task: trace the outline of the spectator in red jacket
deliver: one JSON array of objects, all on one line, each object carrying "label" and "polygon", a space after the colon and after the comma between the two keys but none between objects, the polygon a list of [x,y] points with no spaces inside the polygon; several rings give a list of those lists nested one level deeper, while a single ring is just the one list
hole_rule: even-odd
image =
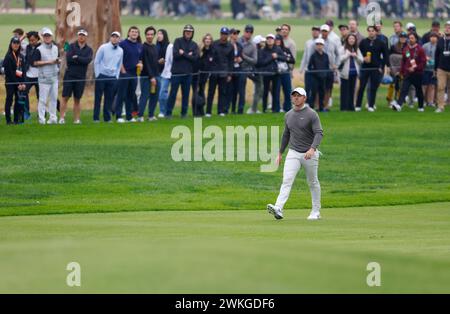
[{"label": "spectator in red jacket", "polygon": [[424,112],[424,98],[423,91],[421,86],[425,67],[427,60],[425,51],[418,43],[418,35],[415,33],[408,34],[409,42],[403,51],[403,56],[401,64],[401,74],[404,78],[400,98],[398,104],[393,103],[391,108],[397,111],[401,111],[402,106],[412,84],[415,88],[419,104],[419,112]]}]

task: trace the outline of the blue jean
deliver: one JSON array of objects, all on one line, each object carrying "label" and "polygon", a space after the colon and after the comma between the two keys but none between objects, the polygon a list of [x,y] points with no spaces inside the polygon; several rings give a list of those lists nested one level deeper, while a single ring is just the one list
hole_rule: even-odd
[{"label": "blue jean", "polygon": [[292,87],[292,83],[291,74],[289,71],[288,73],[284,73],[280,75],[280,78],[281,86],[283,90],[284,98],[283,111],[287,112],[292,109],[291,97]]},{"label": "blue jean", "polygon": [[116,87],[117,81],[116,77],[110,77],[100,74],[97,78],[95,85],[95,91],[94,114],[94,121],[100,121],[100,111],[102,98],[104,95],[104,102],[103,111],[104,121],[108,123],[111,119],[112,106],[114,99],[114,95]]},{"label": "blue jean", "polygon": [[238,108],[238,113],[241,114],[243,113],[245,105],[246,89],[246,84],[247,78],[246,74],[233,74],[231,84],[231,88],[232,92],[231,97],[231,110],[234,114],[236,111],[237,98],[239,97]]},{"label": "blue jean", "polygon": [[166,78],[162,78],[161,76],[160,89],[159,97],[160,109],[160,113],[164,114],[165,116],[167,113],[167,104],[169,96],[169,88],[171,80]]},{"label": "blue jean", "polygon": [[120,79],[118,83],[118,91],[116,107],[116,118],[118,119],[122,117],[123,102],[125,102],[126,114],[126,119],[131,120],[132,118],[133,104],[136,98],[137,78],[134,74],[126,73],[120,75]]},{"label": "blue jean", "polygon": [[157,104],[159,96],[160,88],[160,77],[155,78],[157,79],[156,93],[150,94],[151,82],[149,78],[140,78],[141,90],[141,95],[139,101],[139,117],[143,117],[147,106],[147,101],[149,104],[149,116],[150,118],[154,117],[155,111]]},{"label": "blue jean", "polygon": [[192,74],[187,74],[185,75],[175,76],[171,78],[171,88],[166,111],[168,117],[172,116],[173,108],[174,110],[178,90],[181,84],[182,94],[182,106],[181,115],[186,116],[188,112],[189,104],[189,98],[190,90],[192,79]]}]

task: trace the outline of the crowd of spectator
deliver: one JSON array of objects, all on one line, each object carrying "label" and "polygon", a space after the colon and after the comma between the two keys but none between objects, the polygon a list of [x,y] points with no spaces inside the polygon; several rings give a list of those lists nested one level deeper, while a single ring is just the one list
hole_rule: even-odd
[{"label": "crowd of spectator", "polygon": [[[29,93],[32,88],[37,90],[39,124],[64,124],[69,98],[74,97],[74,123],[80,123],[81,102],[86,84],[88,66],[93,61],[95,78],[94,121],[100,123],[103,103],[103,122],[115,121],[119,123],[134,122],[154,121],[160,118],[171,118],[181,88],[181,117],[188,117],[190,105],[193,116],[210,118],[214,113],[223,117],[229,114],[244,114],[247,105],[247,114],[288,112],[291,108],[290,98],[298,48],[290,35],[292,26],[284,23],[270,34],[255,36],[255,28],[249,24],[243,29],[221,27],[215,40],[214,34],[204,34],[198,44],[194,38],[195,28],[188,24],[183,29],[180,37],[171,42],[166,30],[149,27],[142,33],[138,27],[130,27],[124,39],[118,31],[111,33],[110,40],[95,52],[87,44],[88,32],[84,29],[78,30],[78,39],[67,47],[65,57],[67,65],[62,82],[62,98],[58,97],[61,58],[51,30],[47,28],[26,33],[21,29],[15,29],[3,62],[6,92],[5,114],[7,124],[19,124],[32,117],[29,112]],[[443,112],[448,98],[446,94],[450,83],[450,21],[446,22],[443,32],[439,21],[433,21],[430,31],[420,37],[413,22],[404,27],[401,21],[394,21],[394,34],[389,38],[384,35],[382,23],[368,27],[364,35],[356,20],[338,26],[339,36],[332,20],[327,20],[325,24],[312,27],[310,40],[305,43],[304,54],[300,64],[300,73],[304,78],[309,106],[321,112],[328,112],[332,106],[333,89],[338,83],[340,87],[340,110],[345,111],[362,111],[363,99],[367,95],[367,110],[374,113],[378,102],[377,92],[381,83],[389,86],[387,100],[392,109],[400,112],[405,102],[412,106],[417,102],[419,112],[423,112],[425,106],[436,107],[437,114]],[[253,83],[253,99],[247,103],[247,87],[249,82]],[[218,95],[217,109],[213,110],[216,91]],[[12,120],[11,107],[15,115]]]}]

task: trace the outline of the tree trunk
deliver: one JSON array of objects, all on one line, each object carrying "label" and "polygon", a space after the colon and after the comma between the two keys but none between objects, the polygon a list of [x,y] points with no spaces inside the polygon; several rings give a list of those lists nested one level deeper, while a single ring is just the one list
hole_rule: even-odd
[{"label": "tree trunk", "polygon": [[[120,11],[120,0],[57,0],[56,11],[56,41],[60,49],[62,57],[64,61],[64,48],[67,43],[71,43],[75,41],[77,36],[77,31],[82,28],[87,30],[89,34],[87,43],[96,51],[100,45],[108,41],[110,35],[113,31],[117,31],[121,32]],[[92,66],[88,74],[92,78]]]}]

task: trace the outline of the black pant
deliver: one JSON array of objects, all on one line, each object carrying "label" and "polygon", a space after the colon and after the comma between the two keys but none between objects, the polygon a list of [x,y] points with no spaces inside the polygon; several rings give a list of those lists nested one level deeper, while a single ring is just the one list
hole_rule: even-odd
[{"label": "black pant", "polygon": [[280,112],[280,88],[281,84],[280,77],[277,73],[276,75],[271,75],[263,76],[263,111],[265,112],[267,109],[268,97],[270,86],[271,83],[272,89],[271,88],[272,98],[272,112],[276,112],[274,113]]},{"label": "black pant", "polygon": [[35,91],[37,99],[39,100],[39,87],[38,78],[33,78],[25,77],[26,89],[25,91],[27,96],[26,97],[26,106],[25,110],[28,114],[29,112],[30,105],[29,94],[30,92],[33,87],[35,88]]},{"label": "black pant", "polygon": [[422,86],[423,74],[416,74],[416,73],[408,76],[403,79],[402,87],[399,102],[400,107],[404,104],[406,96],[408,95],[411,86],[414,86],[418,100],[419,105],[419,109],[424,107],[424,98]]},{"label": "black pant", "polygon": [[355,91],[356,87],[357,75],[352,75],[347,79],[345,79],[341,78],[341,111],[353,111],[355,110],[354,105]]},{"label": "black pant", "polygon": [[19,104],[18,85],[5,85],[6,92],[5,113],[6,120],[7,124],[11,124],[12,123],[11,116],[11,108],[14,102],[14,123],[17,124],[23,122],[23,110],[24,108]]},{"label": "black pant", "polygon": [[229,86],[229,82],[227,82],[227,77],[220,77],[216,75],[212,75],[210,78],[208,91],[207,108],[207,114],[211,114],[212,110],[212,106],[214,98],[216,87],[218,86],[219,91],[218,108],[218,114],[227,113],[229,106],[229,93],[230,89]]},{"label": "black pant", "polygon": [[379,69],[362,69],[360,77],[360,87],[358,93],[357,102],[356,107],[361,108],[364,92],[370,79],[370,92],[368,98],[369,107],[373,108],[375,104],[376,99],[376,95],[380,84],[382,75]]},{"label": "black pant", "polygon": [[319,103],[319,109],[321,112],[324,108],[325,87],[324,80],[325,82],[325,78],[317,75],[311,75],[311,96],[310,100],[311,99],[310,103],[312,108],[314,107],[314,103],[317,95],[318,93],[319,99],[318,98]]},{"label": "black pant", "polygon": [[196,95],[198,96],[194,97],[195,100],[196,98],[195,105],[193,102],[193,106],[195,107],[194,115],[200,117],[205,115],[205,111],[206,97],[205,93],[206,83],[208,82],[210,75],[209,73],[202,73],[195,77],[198,77],[198,82]]}]

